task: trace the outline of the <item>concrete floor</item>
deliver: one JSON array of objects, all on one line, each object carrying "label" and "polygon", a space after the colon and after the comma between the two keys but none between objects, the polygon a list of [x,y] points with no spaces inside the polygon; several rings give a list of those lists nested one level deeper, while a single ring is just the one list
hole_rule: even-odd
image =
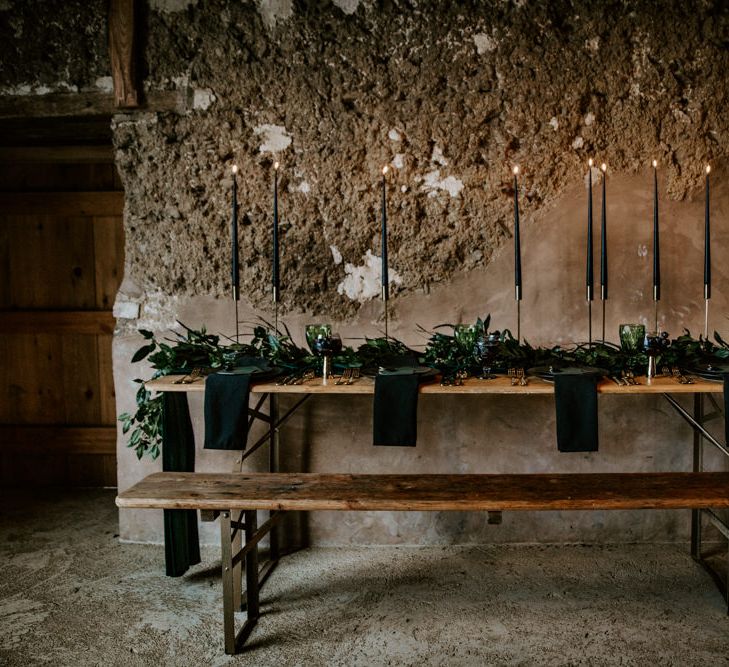
[{"label": "concrete floor", "polygon": [[0,659],[2,665],[261,665],[449,665],[536,664],[729,665],[729,621],[721,597],[708,577],[690,558],[684,545],[376,548],[311,549],[286,557],[262,590],[262,616],[245,654],[231,659],[222,652],[220,581],[215,549],[204,550],[205,561],[182,579],[167,579],[162,573],[162,547],[118,544],[113,491],[85,491],[49,495],[33,502],[4,497],[0,526]]}]

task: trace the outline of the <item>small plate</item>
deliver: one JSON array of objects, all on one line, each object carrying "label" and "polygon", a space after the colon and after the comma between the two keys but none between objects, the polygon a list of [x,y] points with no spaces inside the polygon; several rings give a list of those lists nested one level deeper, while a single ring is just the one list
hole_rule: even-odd
[{"label": "small plate", "polygon": [[600,377],[609,375],[609,371],[600,368],[584,366],[575,367],[573,366],[555,367],[547,366],[541,366],[528,369],[527,375],[535,376],[549,382],[553,382],[556,375],[565,376],[595,376]]},{"label": "small plate", "polygon": [[381,375],[411,375],[415,374],[420,375],[425,375],[435,370],[430,367],[422,366],[400,366],[402,367],[390,368],[386,368],[380,367],[378,374]]},{"label": "small plate", "polygon": [[224,370],[218,371],[218,374],[225,375],[255,375],[267,373],[270,373],[276,369],[270,366],[244,366],[242,367],[236,367],[230,370]]}]

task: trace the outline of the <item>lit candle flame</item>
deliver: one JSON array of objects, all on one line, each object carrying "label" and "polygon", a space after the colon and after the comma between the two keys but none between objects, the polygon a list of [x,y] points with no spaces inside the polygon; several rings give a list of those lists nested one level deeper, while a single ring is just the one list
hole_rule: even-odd
[{"label": "lit candle flame", "polygon": [[602,163],[601,168],[602,171],[605,172],[606,172],[607,166],[605,163]]},{"label": "lit candle flame", "polygon": [[278,161],[276,161],[273,166],[274,168],[274,170],[278,170],[280,165]]},{"label": "lit candle flame", "polygon": [[654,169],[657,168],[657,160],[654,159],[652,162],[652,165]]},{"label": "lit candle flame", "polygon": [[388,171],[388,166],[384,166],[382,169],[382,174],[385,175]]},{"label": "lit candle flame", "polygon": [[238,170],[238,166],[235,164],[233,164],[231,170],[232,168],[232,172],[234,175],[237,174]]},{"label": "lit candle flame", "polygon": [[589,167],[592,167],[593,165],[593,160],[594,159],[590,158],[589,157],[588,162]]},{"label": "lit candle flame", "polygon": [[513,173],[515,176],[518,175],[519,171],[519,166],[517,165],[516,164],[513,168]]},{"label": "lit candle flame", "polygon": [[707,165],[706,168],[706,173],[709,174],[711,170],[711,166],[709,165]]}]

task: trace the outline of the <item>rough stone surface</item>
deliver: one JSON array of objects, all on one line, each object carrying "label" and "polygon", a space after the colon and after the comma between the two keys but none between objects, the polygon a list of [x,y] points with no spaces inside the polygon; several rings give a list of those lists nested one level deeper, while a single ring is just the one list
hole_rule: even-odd
[{"label": "rough stone surface", "polygon": [[73,665],[364,665],[656,665],[696,666],[725,664],[729,649],[729,623],[722,597],[707,574],[689,557],[687,544],[640,546],[485,547],[309,549],[284,557],[261,591],[261,619],[250,637],[247,651],[238,657],[225,657],[222,646],[220,563],[217,548],[204,549],[203,562],[180,579],[163,575],[163,547],[118,544],[112,492],[88,492],[44,497],[4,499],[0,531],[0,664],[11,666],[42,664]]},{"label": "rough stone surface", "polygon": [[[488,263],[509,235],[512,190],[509,167],[522,164],[523,210],[527,219],[583,176],[588,155],[607,162],[612,173],[639,173],[654,156],[660,161],[668,196],[681,200],[699,185],[705,160],[722,158],[729,139],[726,72],[729,54],[723,46],[729,29],[729,13],[723,3],[663,3],[659,17],[645,3],[515,3],[498,1],[435,7],[396,2],[385,5],[268,2],[236,4],[209,2],[178,13],[150,12],[146,58],[149,64],[148,88],[172,87],[184,75],[193,87],[211,90],[215,100],[208,108],[185,115],[134,116],[116,124],[117,159],[128,193],[126,218],[130,272],[147,289],[185,295],[227,295],[230,165],[240,165],[241,204],[247,219],[242,231],[243,290],[255,305],[267,304],[272,168],[274,158],[282,162],[284,309],[353,312],[360,304],[334,288],[343,281],[346,263],[359,262],[368,250],[379,255],[377,181],[382,164],[396,165],[390,185],[390,258],[403,280],[394,293],[416,290]],[[260,127],[278,127],[291,142],[262,142]],[[329,246],[337,246],[345,263],[334,264]]]},{"label": "rough stone surface", "polygon": [[6,0],[0,3],[0,95],[15,94],[41,94],[45,92],[77,91],[86,88],[103,88],[106,82],[96,80],[110,74],[107,40],[107,2],[100,0]]}]

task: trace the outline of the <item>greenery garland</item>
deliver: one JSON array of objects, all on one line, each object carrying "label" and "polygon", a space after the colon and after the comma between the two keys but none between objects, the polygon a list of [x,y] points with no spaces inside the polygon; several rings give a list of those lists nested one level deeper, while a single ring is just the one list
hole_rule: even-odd
[{"label": "greenery garland", "polygon": [[[154,370],[151,380],[166,375],[190,373],[194,368],[203,368],[210,372],[235,367],[238,360],[244,357],[259,357],[291,373],[312,370],[321,374],[321,360],[295,343],[288,329],[276,330],[266,321],[253,327],[250,343],[221,342],[221,337],[209,333],[203,328],[195,330],[180,323],[184,331],[172,339],[158,340],[151,331],[139,330],[146,343],[131,357],[132,364],[147,358]],[[379,367],[397,363],[404,357],[438,369],[446,379],[459,374],[476,375],[482,372],[481,360],[475,349],[475,337],[489,334],[490,316],[469,326],[444,324],[429,332],[421,327],[420,331],[429,337],[423,353],[413,350],[400,341],[390,338],[367,339],[356,350],[349,346],[333,359],[335,368],[360,367],[366,372],[375,373]],[[537,366],[560,365],[594,366],[619,375],[622,370],[643,373],[649,360],[643,351],[629,352],[611,343],[578,344],[570,347],[532,347],[529,343],[516,340],[509,330],[490,333],[499,337],[495,350],[494,370],[505,371],[510,368],[526,369]],[[134,448],[139,459],[146,455],[156,460],[162,443],[162,394],[153,396],[141,379],[134,379],[140,385],[136,395],[136,412],[119,415],[124,435],[130,433],[128,447]],[[684,334],[671,341],[658,360],[658,366],[677,366],[685,368],[712,361],[729,359],[729,346],[716,331],[713,342],[703,338],[695,339],[686,329]]]}]

